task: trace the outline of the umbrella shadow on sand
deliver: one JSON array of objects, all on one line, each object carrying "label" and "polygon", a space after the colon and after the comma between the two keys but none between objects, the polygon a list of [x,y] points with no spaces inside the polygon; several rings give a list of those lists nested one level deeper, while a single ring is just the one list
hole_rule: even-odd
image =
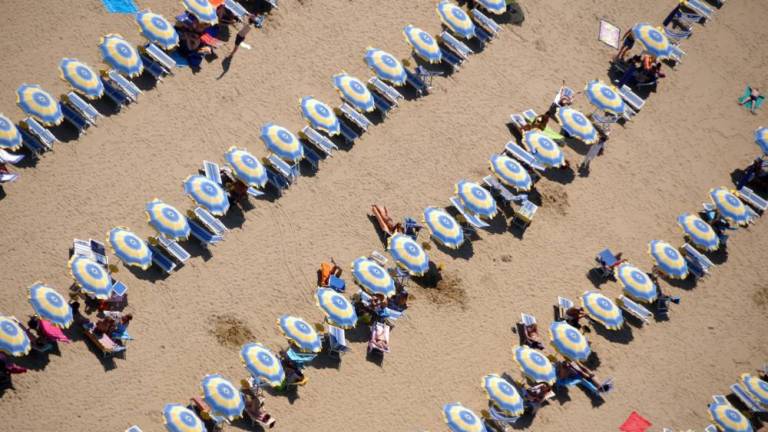
[{"label": "umbrella shadow on sand", "polygon": [[[592,327],[596,333],[612,343],[629,344],[634,339],[632,327],[628,325],[624,325],[618,330],[609,330],[600,324],[594,323]],[[629,317],[625,315],[625,320],[630,321]]]}]

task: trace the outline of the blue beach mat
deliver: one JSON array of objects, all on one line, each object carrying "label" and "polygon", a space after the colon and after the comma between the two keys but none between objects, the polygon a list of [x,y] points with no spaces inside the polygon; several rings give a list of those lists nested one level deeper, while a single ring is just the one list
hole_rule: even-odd
[{"label": "blue beach mat", "polygon": [[133,0],[102,0],[103,3],[108,12],[111,13],[134,14],[138,12],[138,9]]}]

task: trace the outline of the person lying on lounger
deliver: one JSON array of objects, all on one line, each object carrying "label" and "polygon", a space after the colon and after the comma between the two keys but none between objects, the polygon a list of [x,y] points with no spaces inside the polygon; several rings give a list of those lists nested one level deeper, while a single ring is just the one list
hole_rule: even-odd
[{"label": "person lying on lounger", "polygon": [[552,386],[545,382],[540,382],[524,390],[524,399],[526,407],[532,413],[536,412],[546,400],[552,390]]},{"label": "person lying on lounger", "polygon": [[579,323],[581,319],[587,317],[586,313],[582,307],[574,307],[576,306],[570,308],[565,311],[565,321],[572,326],[576,328],[581,328]]},{"label": "person lying on lounger", "polygon": [[343,270],[335,262],[331,257],[330,262],[325,262],[321,263],[320,269],[318,273],[318,285],[324,287],[330,286],[331,279],[334,278],[340,279],[342,275]]},{"label": "person lying on lounger", "polygon": [[250,419],[264,428],[273,428],[276,422],[272,416],[264,410],[265,399],[264,392],[261,387],[252,383],[247,380],[241,380],[241,390],[245,403],[245,412]]},{"label": "person lying on lounger", "polygon": [[603,383],[599,382],[594,373],[579,362],[565,360],[556,363],[558,382],[562,382],[570,380],[579,379],[583,380],[586,385],[591,388],[593,392],[602,393],[606,393],[613,389],[613,384],[611,380],[608,380]]},{"label": "person lying on lounger", "polygon": [[519,323],[521,329],[521,333],[522,343],[534,349],[543,350],[544,346],[541,342],[537,324],[534,323],[526,326],[523,322]]},{"label": "person lying on lounger", "polygon": [[280,387],[284,388],[288,386],[297,386],[306,384],[308,380],[303,373],[298,365],[281,353],[280,359],[285,375],[285,379]]}]

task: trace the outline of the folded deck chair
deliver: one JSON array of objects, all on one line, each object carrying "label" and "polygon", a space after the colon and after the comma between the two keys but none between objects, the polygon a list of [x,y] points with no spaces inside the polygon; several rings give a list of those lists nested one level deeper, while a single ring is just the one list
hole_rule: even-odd
[{"label": "folded deck chair", "polygon": [[390,338],[390,326],[382,322],[375,322],[370,326],[371,336],[368,345],[368,353],[377,352],[382,354],[390,352],[389,342]]},{"label": "folded deck chair", "polygon": [[191,258],[191,255],[177,242],[162,235],[158,235],[155,239],[158,246],[162,248],[171,258],[175,260],[179,263],[184,263]]},{"label": "folded deck chair", "polygon": [[219,185],[223,185],[222,181],[220,168],[218,164],[210,161],[204,160],[203,163],[203,169],[205,176],[210,180]]},{"label": "folded deck chair", "polygon": [[400,93],[393,87],[387,84],[381,80],[377,77],[371,77],[368,82],[370,88],[377,92],[384,97],[395,106],[397,106],[400,99],[403,99],[403,95]]},{"label": "folded deck chair", "polygon": [[492,194],[502,199],[506,204],[521,203],[527,200],[528,194],[522,194],[516,195],[505,186],[494,176],[489,175],[483,178],[484,183],[490,190]]},{"label": "folded deck chair", "polygon": [[381,253],[377,251],[372,251],[368,258],[372,260],[381,266],[381,267],[386,268],[388,261],[387,257]]},{"label": "folded deck chair", "polygon": [[513,224],[524,230],[531,224],[533,220],[538,209],[537,205],[526,199],[518,206],[513,206],[514,214],[512,220]]},{"label": "folded deck chair", "polygon": [[154,62],[162,67],[167,75],[174,75],[174,70],[177,66],[175,61],[164,51],[152,43],[149,43],[141,48],[142,53],[148,57]]},{"label": "folded deck chair", "polygon": [[507,427],[515,424],[520,418],[520,416],[511,416],[502,411],[499,411],[494,405],[490,405],[488,410],[482,410],[481,413],[482,416],[486,422],[493,422],[497,425],[500,430],[505,431],[508,429]]},{"label": "folded deck chair", "polygon": [[475,8],[471,10],[471,14],[476,24],[488,33],[494,37],[500,33],[502,29],[498,24],[486,15],[482,13],[479,9]]},{"label": "folded deck chair", "polygon": [[673,44],[677,45],[682,41],[689,38],[692,34],[692,30],[680,30],[680,31],[672,29],[668,27],[664,27],[665,33],[669,41]]},{"label": "folded deck chair", "polygon": [[339,358],[344,354],[350,350],[345,337],[345,331],[341,328],[328,324],[325,325],[328,338],[328,345],[329,355],[336,358]]},{"label": "folded deck chair", "polygon": [[77,94],[73,92],[69,92],[61,98],[64,103],[69,104],[71,108],[77,111],[81,116],[87,120],[90,125],[96,126],[97,119],[103,116],[89,103],[83,99]]},{"label": "folded deck chair", "polygon": [[295,183],[298,178],[299,174],[298,168],[298,164],[290,164],[274,154],[270,154],[266,159],[266,163],[273,169],[281,175],[287,180],[291,183]]},{"label": "folded deck chair", "polygon": [[698,15],[707,19],[713,19],[714,10],[708,5],[704,2],[699,0],[685,0],[683,3],[684,6],[693,11]]},{"label": "folded deck chair", "polygon": [[36,120],[30,117],[21,121],[19,130],[27,132],[33,136],[48,150],[53,150],[53,145],[59,141],[48,129],[44,127]]},{"label": "folded deck chair", "polygon": [[566,313],[568,309],[574,307],[574,303],[569,299],[564,297],[558,296],[557,299],[558,316],[558,320],[565,320],[567,315]]},{"label": "folded deck chair", "polygon": [[[406,75],[406,83],[415,89],[419,95],[424,95],[428,94],[431,89],[430,85],[426,82],[422,75],[415,71],[411,71],[409,68],[404,68]],[[420,66],[422,71],[426,71],[427,70]]]},{"label": "folded deck chair", "polygon": [[301,131],[301,135],[303,139],[327,156],[332,156],[333,150],[337,150],[338,148],[332,141],[309,126],[305,126]]},{"label": "folded deck chair", "polygon": [[214,234],[223,236],[227,232],[229,231],[227,227],[220,220],[214,216],[207,210],[201,207],[197,207],[191,211],[194,218],[202,224]]},{"label": "folded deck chair", "polygon": [[747,204],[751,206],[761,214],[768,209],[768,202],[763,198],[754,192],[753,190],[746,186],[742,186],[742,188],[737,191],[736,194],[739,198]]},{"label": "folded deck chair", "polygon": [[535,157],[529,152],[518,145],[513,141],[509,141],[505,146],[505,150],[511,156],[519,161],[531,169],[537,174],[538,174],[547,168],[537,162]]},{"label": "folded deck chair", "polygon": [[443,31],[439,36],[439,38],[447,48],[464,60],[468,59],[470,55],[474,53],[467,45],[457,39],[451,34],[447,31]]},{"label": "folded deck chair", "polygon": [[459,213],[463,219],[465,221],[476,228],[488,228],[490,225],[481,219],[464,208],[462,204],[456,196],[452,196],[449,200],[451,204]]},{"label": "folded deck chair", "polygon": [[442,61],[451,67],[454,72],[458,70],[461,66],[463,62],[463,59],[452,51],[441,46],[440,47]]},{"label": "folded deck chair", "polygon": [[363,131],[367,131],[368,127],[372,126],[372,122],[362,114],[349,105],[345,102],[339,106],[339,112],[347,119],[352,123]]},{"label": "folded deck chair", "polygon": [[86,336],[102,353],[103,358],[125,351],[127,347],[115,343],[109,336],[105,334],[98,336],[94,333],[93,328],[95,327],[93,323],[89,322],[83,324],[83,329]]},{"label": "folded deck chair", "polygon": [[17,173],[0,173],[0,184],[7,183],[9,183],[17,181],[20,177],[21,176]]},{"label": "folded deck chair", "polygon": [[637,303],[624,295],[620,295],[617,299],[617,305],[623,310],[632,316],[636,318],[645,324],[650,324],[650,319],[653,315],[650,311],[643,306]]},{"label": "folded deck chair", "polygon": [[688,243],[684,243],[681,248],[690,273],[697,279],[705,277],[708,273],[708,270],[715,265],[709,260],[709,259]]},{"label": "folded deck chair", "polygon": [[138,96],[144,93],[132,82],[113,69],[107,72],[106,75],[120,90],[134,102],[138,102]]},{"label": "folded deck chair", "polygon": [[194,220],[187,218],[190,227],[190,231],[191,235],[195,238],[204,246],[215,245],[223,241],[223,236],[215,234],[209,231],[199,224]]},{"label": "folded deck chair", "polygon": [[522,114],[528,123],[533,123],[539,115],[532,109],[528,109],[522,112]]},{"label": "folded deck chair", "polygon": [[102,80],[104,89],[104,95],[108,97],[115,104],[118,111],[123,107],[128,105],[132,102],[131,98],[127,95],[118,87],[108,80]]},{"label": "folded deck chair", "polygon": [[176,268],[177,264],[170,258],[165,255],[158,247],[148,244],[148,247],[152,253],[152,263],[162,270],[167,274],[172,273]]},{"label": "folded deck chair", "polygon": [[25,155],[23,154],[16,154],[8,152],[4,149],[0,149],[0,163],[3,163],[15,165],[19,163],[20,161],[24,159]]},{"label": "folded deck chair", "polygon": [[634,111],[639,112],[645,104],[645,101],[632,91],[632,89],[626,85],[624,85],[619,89],[619,93],[622,98]]},{"label": "folded deck chair", "polygon": [[86,129],[90,126],[90,124],[87,119],[82,116],[79,112],[75,110],[67,104],[62,102],[60,106],[64,119],[74,127],[77,129],[79,135],[82,135],[86,133]]},{"label": "folded deck chair", "polygon": [[759,401],[755,400],[751,393],[740,384],[736,383],[731,385],[730,388],[731,392],[748,408],[750,412],[757,414],[765,413],[768,412],[768,409],[762,407]]},{"label": "folded deck chair", "polygon": [[598,124],[603,127],[607,127],[618,122],[620,117],[610,114],[600,114],[599,112],[595,112],[590,115],[592,122]]}]

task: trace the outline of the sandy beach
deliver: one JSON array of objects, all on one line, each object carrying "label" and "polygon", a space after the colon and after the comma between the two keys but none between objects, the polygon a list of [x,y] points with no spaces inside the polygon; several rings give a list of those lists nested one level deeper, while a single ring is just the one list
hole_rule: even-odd
[{"label": "sandy beach", "polygon": [[[301,177],[279,200],[254,200],[247,212],[234,208],[223,220],[232,231],[210,253],[191,243],[192,260],[170,277],[121,267],[115,277],[128,284],[133,337],[124,357],[104,362],[85,340],[78,338],[56,354],[18,363],[34,367],[0,395],[0,431],[121,431],[136,423],[145,431],[164,431],[161,410],[169,402],[184,403],[201,392],[200,381],[207,373],[221,373],[236,383],[247,376],[236,347],[221,342],[221,328],[236,322],[241,333],[276,350],[288,346],[274,323],[285,312],[319,323],[323,317],[313,298],[319,264],[333,257],[345,270],[349,296],[356,289],[347,270],[353,259],[385,248],[367,214],[374,203],[386,205],[396,218],[420,218],[425,206],[447,207],[456,181],[488,176],[488,158],[513,138],[506,124],[510,113],[532,108],[544,112],[563,81],[579,91],[591,79],[604,79],[615,51],[596,40],[598,21],[603,18],[625,30],[637,22],[661,23],[674,1],[521,1],[526,19],[522,25],[505,24],[499,37],[451,77],[434,79],[431,95],[404,102],[352,146],[323,161],[318,171]],[[760,153],[751,135],[757,127],[767,125],[765,107],[754,116],[735,102],[748,82],[763,89],[768,67],[768,2],[730,1],[681,45],[687,54],[682,64],[668,73],[636,119],[614,129],[604,154],[592,162],[588,177],[569,170],[545,176],[536,185],[543,205],[523,237],[509,229],[501,215],[475,240],[455,252],[433,246],[426,252],[443,270],[439,289],[425,289],[412,282],[409,308],[392,333],[391,349],[381,365],[366,360],[365,331],[351,335],[352,349],[338,366],[322,359],[305,369],[309,380],[294,399],[269,395],[266,404],[282,431],[447,431],[440,412],[445,403],[459,401],[478,413],[488,405],[480,378],[489,373],[521,374],[511,355],[519,337],[511,331],[521,312],[532,313],[548,327],[557,295],[574,298],[595,288],[613,299],[622,292],[616,281],[595,287],[587,276],[597,252],[608,246],[641,268],[651,270],[648,241],[661,238],[679,247],[684,239],[675,219],[683,212],[698,212],[712,187],[733,187],[731,172],[745,167]],[[220,61],[233,46],[230,40],[197,75],[185,68],[144,92],[137,104],[104,118],[82,138],[62,142],[33,166],[17,167],[21,180],[5,186],[0,204],[1,272],[0,313],[26,320],[32,313],[26,288],[41,280],[65,294],[72,282],[66,263],[73,238],[100,238],[113,226],[127,226],[145,238],[154,234],[144,215],[144,204],[157,197],[183,210],[193,207],[180,184],[207,159],[224,163],[223,153],[234,144],[263,157],[268,153],[258,138],[260,125],[272,121],[297,132],[305,123],[299,112],[299,98],[311,95],[333,106],[340,104],[330,78],[341,70],[366,80],[371,74],[362,59],[367,46],[385,49],[401,59],[411,55],[401,30],[408,23],[434,34],[441,32],[434,1],[392,0],[283,0],[262,28],[249,33],[250,50],[240,50],[224,75]],[[766,220],[732,232],[725,255],[707,277],[694,284],[661,282],[666,292],[682,297],[667,320],[611,333],[598,328],[586,334],[599,359],[598,376],[615,378],[616,387],[599,406],[575,388],[518,425],[533,431],[615,431],[634,409],[654,424],[651,429],[700,430],[710,422],[706,410],[713,394],[725,394],[741,373],[754,370],[768,361]],[[34,5],[7,2],[0,18],[0,48],[7,56],[0,73],[0,111],[14,120],[22,119],[14,91],[22,82],[37,83],[56,97],[69,89],[56,68],[62,56],[103,67],[96,47],[102,34],[119,33],[134,44],[143,43],[132,15],[108,14],[98,0],[39,1]],[[183,10],[178,1],[136,0],[137,5],[171,18]],[[565,146],[566,159],[575,167],[583,158],[585,147]],[[587,114],[593,109],[582,95],[573,106]],[[64,140],[72,130],[54,129]]]}]

